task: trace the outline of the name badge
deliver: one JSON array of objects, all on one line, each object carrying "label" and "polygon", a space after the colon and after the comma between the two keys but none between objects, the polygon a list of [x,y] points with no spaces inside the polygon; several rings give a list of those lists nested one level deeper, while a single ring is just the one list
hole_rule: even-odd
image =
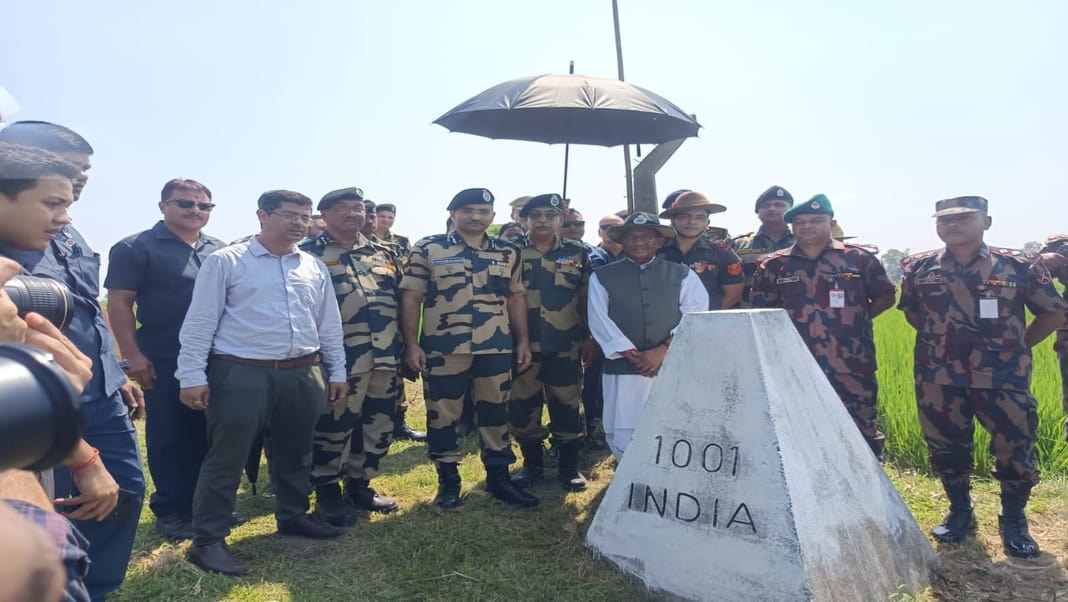
[{"label": "name badge", "polygon": [[462,257],[448,257],[446,258],[441,258],[433,259],[431,262],[432,265],[457,264],[465,263],[465,259]]},{"label": "name badge", "polygon": [[337,259],[333,260],[324,260],[323,263],[328,266],[334,266],[339,265],[342,263],[340,259]]},{"label": "name badge", "polygon": [[940,276],[929,276],[918,278],[916,282],[919,285],[924,285],[943,284],[945,281],[944,277]]},{"label": "name badge", "polygon": [[845,290],[836,288],[829,291],[829,308],[845,308]]},{"label": "name badge", "polygon": [[780,284],[795,283],[800,281],[800,277],[796,276],[790,277],[781,277],[776,279],[776,284]]},{"label": "name badge", "polygon": [[998,309],[998,298],[979,298],[979,317],[982,319],[990,319],[997,318],[999,314]]}]

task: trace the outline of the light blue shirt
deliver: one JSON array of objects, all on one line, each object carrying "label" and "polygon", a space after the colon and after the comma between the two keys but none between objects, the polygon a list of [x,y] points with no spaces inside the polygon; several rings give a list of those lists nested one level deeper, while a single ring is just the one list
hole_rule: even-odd
[{"label": "light blue shirt", "polygon": [[182,388],[208,384],[206,371],[209,354],[218,353],[259,360],[282,360],[321,352],[330,382],[346,382],[345,361],[340,313],[328,269],[315,257],[296,248],[281,257],[273,255],[254,237],[248,241],[226,247],[207,257],[196,277],[192,299],[179,335],[181,345],[176,374]]}]

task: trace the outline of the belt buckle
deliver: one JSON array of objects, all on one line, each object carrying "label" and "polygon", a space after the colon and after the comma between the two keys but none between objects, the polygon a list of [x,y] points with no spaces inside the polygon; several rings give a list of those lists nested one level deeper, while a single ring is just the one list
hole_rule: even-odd
[{"label": "belt buckle", "polygon": [[281,360],[276,360],[278,359],[274,360],[274,364],[273,369],[277,370],[280,369],[280,364]]}]

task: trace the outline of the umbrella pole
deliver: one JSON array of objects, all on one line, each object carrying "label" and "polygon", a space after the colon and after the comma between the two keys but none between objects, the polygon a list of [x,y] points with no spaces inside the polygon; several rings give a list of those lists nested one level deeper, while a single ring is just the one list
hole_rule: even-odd
[{"label": "umbrella pole", "polygon": [[[565,142],[564,172],[563,175],[563,183],[561,196],[564,200],[568,199],[567,192],[569,157],[569,150],[570,144]],[[574,74],[574,60],[571,60],[569,67],[569,74]]]},{"label": "umbrella pole", "polygon": [[[624,73],[619,20],[618,0],[612,0],[613,18],[617,61],[618,75],[619,81],[624,81]],[[629,211],[635,211],[634,200],[633,179],[631,162],[630,149],[629,145],[624,145],[623,149],[627,197],[627,205]]]}]

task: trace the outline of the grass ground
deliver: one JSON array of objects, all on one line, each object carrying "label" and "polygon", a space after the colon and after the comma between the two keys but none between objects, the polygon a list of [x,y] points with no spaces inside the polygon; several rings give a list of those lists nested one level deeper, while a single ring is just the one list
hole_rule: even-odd
[{"label": "grass ground", "polygon": [[[400,510],[388,515],[362,516],[360,522],[338,541],[318,542],[275,535],[271,498],[253,494],[245,482],[238,496],[238,509],[252,520],[236,528],[230,538],[232,549],[249,564],[252,574],[238,579],[203,573],[183,560],[188,543],[170,544],[152,530],[152,514],[145,510],[126,584],[112,599],[126,601],[163,600],[325,601],[334,600],[564,600],[623,601],[652,599],[640,583],[595,558],[586,549],[582,540],[612,473],[613,462],[603,453],[586,452],[583,471],[591,478],[587,492],[565,495],[553,480],[533,490],[543,500],[539,510],[513,510],[496,502],[482,490],[483,475],[474,440],[464,441],[468,455],[461,467],[465,505],[459,511],[441,512],[431,504],[437,479],[420,443],[395,443],[374,486],[399,499]],[[1029,510],[1033,534],[1045,550],[1040,558],[1026,562],[1005,559],[996,530],[997,484],[987,477],[978,476],[975,495],[980,524],[979,536],[960,545],[938,549],[943,565],[930,587],[916,598],[897,596],[899,600],[958,601],[1058,600],[1068,598],[1068,578],[1061,566],[1068,555],[1068,448],[1061,435],[1060,380],[1048,340],[1036,353],[1035,392],[1040,401],[1041,432],[1040,451],[1046,480],[1037,488]],[[896,310],[877,320],[877,339],[880,347],[881,419],[889,441],[887,471],[924,531],[940,521],[946,505],[939,484],[926,473],[926,454],[916,418],[911,381],[911,331]],[[410,423],[420,425],[424,418],[420,387],[409,385]],[[989,475],[985,433],[979,428],[977,440],[980,475]],[[261,489],[267,472],[264,465],[260,479]]]}]

